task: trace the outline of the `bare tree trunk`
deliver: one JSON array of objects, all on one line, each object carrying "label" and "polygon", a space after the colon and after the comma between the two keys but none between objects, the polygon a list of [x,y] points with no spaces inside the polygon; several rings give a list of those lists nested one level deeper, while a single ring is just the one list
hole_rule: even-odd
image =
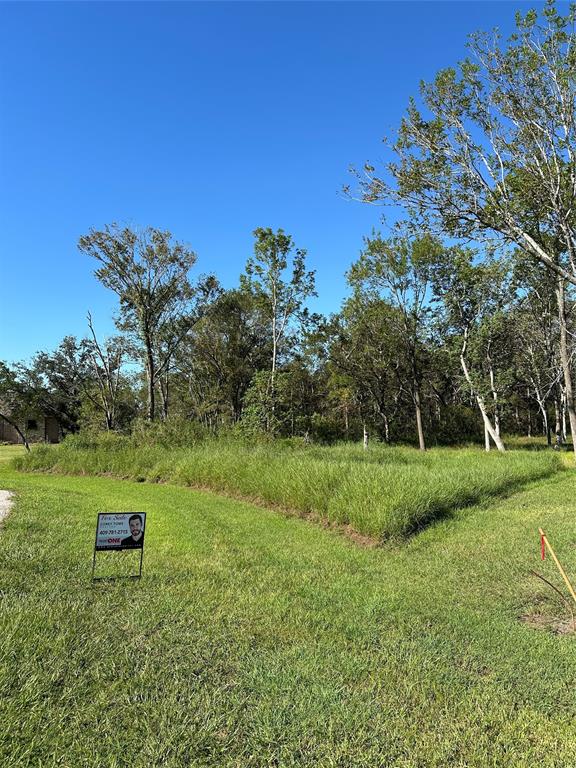
[{"label": "bare tree trunk", "polygon": [[555,429],[556,445],[557,447],[561,446],[563,442],[563,438],[561,418],[561,407],[560,396],[557,391],[554,400],[555,422]]},{"label": "bare tree trunk", "polygon": [[168,373],[167,373],[161,377],[159,382],[160,386],[160,390],[162,410],[162,420],[165,421],[167,420],[169,411],[169,390]]},{"label": "bare tree trunk", "polygon": [[485,447],[485,451],[488,452],[491,450],[490,438],[490,434],[484,423],[484,431]]},{"label": "bare tree trunk", "polygon": [[551,444],[551,434],[548,416],[545,404],[539,401],[538,402],[542,416],[543,424],[543,434],[545,434],[547,438],[547,445],[550,446]]},{"label": "bare tree trunk", "polygon": [[146,370],[147,376],[147,407],[148,413],[147,415],[148,421],[154,421],[155,415],[155,369],[154,362],[151,350],[147,350]]},{"label": "bare tree trunk", "polygon": [[156,377],[156,368],[153,351],[152,337],[149,326],[145,317],[140,317],[140,334],[144,344],[146,358],[147,392],[147,418],[151,423],[155,418],[155,399]]},{"label": "bare tree trunk", "polygon": [[495,384],[495,380],[490,353],[490,345],[489,343],[487,356],[489,367],[489,373],[491,392],[494,403],[494,427],[497,435],[500,436],[500,425],[498,403],[498,395]]},{"label": "bare tree trunk", "polygon": [[539,387],[538,387],[533,380],[534,391],[535,397],[541,413],[543,422],[543,434],[545,434],[547,438],[547,444],[550,448],[552,442],[551,437],[551,430],[547,411],[546,402]]},{"label": "bare tree trunk", "polygon": [[573,448],[576,458],[576,412],[575,408],[570,353],[568,347],[567,320],[566,316],[565,293],[564,280],[559,278],[557,284],[557,295],[560,330],[560,356],[564,379],[565,398],[570,422],[570,427],[573,444]]},{"label": "bare tree trunk", "polygon": [[479,394],[476,394],[476,399],[484,422],[485,428],[494,442],[499,452],[505,452],[505,447],[499,435],[497,434],[495,429],[490,421],[483,399]]},{"label": "bare tree trunk", "polygon": [[414,402],[419,445],[419,448],[422,452],[426,450],[422,422],[419,384],[415,376],[413,384]]},{"label": "bare tree trunk", "polygon": [[[111,354],[110,349],[103,349],[97,338],[90,311],[88,312],[87,319],[93,342],[93,350],[89,354],[98,385],[100,401],[100,405],[105,415],[106,429],[111,432],[114,428],[122,361],[124,352],[121,348],[117,348],[116,355]],[[96,404],[96,400],[92,398],[88,390],[86,390],[87,397]],[[97,360],[100,359],[100,367]]]},{"label": "bare tree trunk", "polygon": [[269,395],[270,410],[266,409],[266,432],[271,432],[274,423],[275,409],[275,379],[276,371],[277,349],[277,332],[276,328],[277,324],[276,313],[276,303],[274,298],[273,305],[272,328],[272,342],[273,346],[272,353],[272,362],[270,379],[269,380],[267,396]]},{"label": "bare tree trunk", "polygon": [[484,426],[500,452],[505,452],[505,447],[500,437],[491,423],[482,396],[476,392],[466,362],[466,354],[468,338],[468,328],[464,333],[464,339],[460,357],[461,366],[463,370],[466,380],[474,394],[484,422]]},{"label": "bare tree trunk", "polygon": [[369,438],[368,433],[365,422],[363,422],[363,450],[367,450],[368,446],[368,442]]}]

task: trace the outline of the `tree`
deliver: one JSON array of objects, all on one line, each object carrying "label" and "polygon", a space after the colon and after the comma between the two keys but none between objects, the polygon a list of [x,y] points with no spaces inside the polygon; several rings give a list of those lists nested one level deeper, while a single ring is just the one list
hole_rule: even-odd
[{"label": "tree", "polygon": [[96,386],[84,386],[84,393],[95,408],[103,414],[107,430],[116,429],[120,394],[123,381],[122,372],[122,366],[129,352],[129,346],[125,337],[115,337],[108,339],[102,344],[98,341],[90,312],[88,315],[88,325],[91,336],[81,342],[82,363],[91,373],[90,377]]},{"label": "tree", "polygon": [[244,432],[249,435],[267,434],[293,437],[299,435],[308,440],[314,427],[314,419],[318,412],[318,408],[322,393],[318,390],[315,373],[308,368],[303,359],[295,359],[277,371],[274,395],[276,400],[271,404],[271,392],[269,386],[269,373],[264,370],[256,373],[246,393],[241,427]]},{"label": "tree", "polygon": [[89,374],[84,364],[83,353],[75,336],[66,336],[53,352],[40,352],[33,356],[30,366],[20,363],[16,366],[19,378],[29,395],[31,405],[35,410],[54,417],[57,421],[63,434],[76,433],[79,429],[79,422],[83,393],[86,387]]},{"label": "tree", "polygon": [[[560,277],[576,285],[576,63],[576,5],[564,17],[558,13],[553,0],[548,0],[540,19],[534,10],[516,18],[517,29],[504,48],[499,35],[475,34],[468,45],[475,60],[467,59],[457,67],[440,71],[433,82],[420,85],[424,111],[412,99],[393,146],[397,159],[388,165],[389,178],[368,163],[359,177],[362,199],[368,202],[396,200],[408,208],[413,218],[426,219],[451,236],[477,239],[485,235],[495,235],[508,244],[515,244]],[[540,199],[540,230],[527,227],[523,202],[527,197]],[[560,250],[552,251],[550,236],[558,240]]]},{"label": "tree", "polygon": [[[493,402],[492,415],[496,421],[498,414],[498,400],[494,372],[492,345],[496,331],[501,321],[500,312],[507,299],[506,277],[508,273],[507,264],[488,260],[476,264],[474,251],[456,246],[445,251],[443,260],[439,263],[434,275],[434,287],[436,299],[442,303],[445,311],[445,330],[454,332],[460,344],[460,363],[464,377],[474,396],[483,419],[486,437],[486,451],[490,448],[489,437],[493,440],[499,451],[505,451],[498,425],[491,420],[487,397],[492,397]],[[475,365],[470,362],[471,356]]]},{"label": "tree", "polygon": [[517,259],[514,271],[514,276],[520,288],[520,295],[508,322],[513,326],[517,342],[515,346],[514,365],[521,387],[523,382],[527,382],[532,391],[542,418],[548,444],[551,445],[551,427],[548,410],[549,403],[552,401],[555,413],[555,429],[557,442],[562,443],[561,392],[561,385],[563,373],[559,358],[560,338],[560,327],[556,293],[558,277],[540,265],[536,270],[530,258],[525,256]]},{"label": "tree", "polygon": [[397,310],[397,317],[400,323],[401,340],[409,363],[408,386],[413,401],[420,449],[426,450],[422,420],[421,391],[423,376],[421,352],[426,331],[426,323],[431,310],[429,302],[432,270],[442,250],[440,242],[427,234],[412,239],[405,231],[386,239],[377,234],[366,240],[366,247],[359,260],[352,267],[348,276],[350,284],[358,290],[367,290],[375,299],[382,294]]},{"label": "tree", "polygon": [[244,405],[244,397],[256,372],[266,368],[271,355],[271,345],[269,323],[253,294],[246,290],[235,289],[222,292],[179,346],[174,359],[175,379],[181,383],[181,401],[189,411],[197,414],[202,411],[205,417],[209,414],[221,421],[236,422],[240,420]]},{"label": "tree", "polygon": [[188,273],[196,260],[196,254],[182,243],[173,242],[171,233],[150,227],[138,231],[112,224],[99,231],[93,229],[79,239],[79,249],[97,260],[101,265],[94,273],[104,286],[116,293],[120,301],[120,317],[117,323],[120,329],[132,333],[142,349],[147,383],[147,417],[151,422],[156,417],[155,393],[159,378],[168,368],[177,345],[197,319],[199,312],[198,300],[200,295],[204,300],[216,283],[210,276],[196,286],[191,285]]},{"label": "tree", "polygon": [[[307,298],[316,295],[314,288],[314,271],[307,271],[305,261],[307,251],[295,247],[291,236],[280,229],[275,232],[269,228],[257,228],[253,233],[256,239],[253,256],[247,260],[246,273],[241,279],[241,285],[252,292],[268,318],[272,344],[270,376],[269,375],[270,405],[273,414],[275,397],[275,380],[279,357],[283,352],[291,329],[305,322],[308,316],[304,303]],[[289,267],[289,256],[292,262]]]},{"label": "tree", "polygon": [[344,418],[344,433],[349,436],[351,416],[360,417],[363,434],[374,426],[380,438],[387,442],[391,441],[391,428],[400,408],[409,375],[410,366],[403,352],[405,347],[401,331],[403,323],[399,311],[384,300],[355,291],[354,295],[344,303],[341,312],[325,325],[325,332],[328,338],[327,346],[328,398],[341,411]]}]

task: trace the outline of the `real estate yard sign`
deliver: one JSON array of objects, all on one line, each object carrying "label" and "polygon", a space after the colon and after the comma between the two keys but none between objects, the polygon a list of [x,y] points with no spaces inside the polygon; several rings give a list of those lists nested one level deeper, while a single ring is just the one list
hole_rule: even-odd
[{"label": "real estate yard sign", "polygon": [[127,512],[123,513],[99,513],[97,522],[95,543],[94,547],[92,575],[93,581],[96,561],[96,552],[107,551],[140,550],[140,566],[139,573],[133,577],[141,577],[146,521],[146,513],[138,512]]}]

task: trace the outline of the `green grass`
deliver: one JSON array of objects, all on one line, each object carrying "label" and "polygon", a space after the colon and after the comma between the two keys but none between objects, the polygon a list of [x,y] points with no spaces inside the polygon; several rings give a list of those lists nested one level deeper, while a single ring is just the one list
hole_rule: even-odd
[{"label": "green grass", "polygon": [[7,462],[24,457],[25,449],[23,446],[17,445],[2,445],[0,448],[0,463],[4,463]]},{"label": "green grass", "polygon": [[[539,563],[537,527],[543,525],[570,574],[576,573],[574,471],[566,471],[532,484],[505,500],[470,508],[425,530],[402,545],[366,549],[312,523],[210,494],[174,486],[132,483],[108,478],[23,474],[1,464],[0,487],[16,491],[17,504],[0,531],[0,760],[2,768],[62,766],[66,768],[302,767],[374,768],[519,767],[567,768],[576,762],[576,703],[573,687],[576,653],[573,637],[535,630],[517,618],[526,613],[550,616],[563,610],[551,591],[528,574],[534,566],[557,583],[552,562]],[[143,579],[89,584],[96,512],[142,510],[149,514]],[[125,554],[110,555],[104,568],[121,568]]]},{"label": "green grass", "polygon": [[512,451],[504,455],[473,449],[436,449],[423,453],[413,449],[375,446],[365,453],[360,446],[315,447],[299,448],[278,444],[249,448],[234,444],[206,443],[191,449],[170,450],[158,447],[133,447],[126,440],[106,440],[90,448],[77,441],[66,441],[60,446],[39,446],[18,462],[19,469],[76,474],[110,475],[139,481],[166,482],[195,487],[206,487],[314,515],[333,523],[350,526],[359,533],[381,541],[405,536],[461,508],[517,489],[528,481],[552,475],[562,467],[560,458],[552,452]]}]

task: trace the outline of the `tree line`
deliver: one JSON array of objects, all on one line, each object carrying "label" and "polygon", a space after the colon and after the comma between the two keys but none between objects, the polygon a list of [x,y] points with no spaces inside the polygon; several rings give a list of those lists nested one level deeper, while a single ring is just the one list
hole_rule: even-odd
[{"label": "tree line", "polygon": [[64,433],[86,427],[128,431],[137,423],[174,422],[212,432],[230,430],[249,435],[300,436],[310,440],[369,439],[426,445],[478,440],[504,451],[503,434],[545,435],[548,443],[559,445],[576,432],[573,373],[576,270],[576,82],[575,9],[562,16],[551,1],[541,11],[517,16],[515,34],[505,43],[496,35],[475,34],[470,40],[470,57],[422,86],[419,100],[412,100],[395,136],[387,142],[389,161],[379,168],[369,163],[355,172],[356,184],[345,191],[366,203],[396,204],[406,212],[401,223],[365,238],[360,257],[347,272],[350,295],[330,318],[309,312],[315,289],[314,273],[306,265],[307,255],[284,230],[255,229],[254,250],[235,289],[224,290],[214,275],[190,278],[197,254],[167,232],[150,227],[140,230],[113,224],[80,237],[78,248],[96,262],[95,277],[118,297],[117,336],[100,341],[89,314],[85,339],[65,338],[56,351],[38,353],[31,362],[0,366],[0,414],[16,425],[31,408],[56,417]]}]

